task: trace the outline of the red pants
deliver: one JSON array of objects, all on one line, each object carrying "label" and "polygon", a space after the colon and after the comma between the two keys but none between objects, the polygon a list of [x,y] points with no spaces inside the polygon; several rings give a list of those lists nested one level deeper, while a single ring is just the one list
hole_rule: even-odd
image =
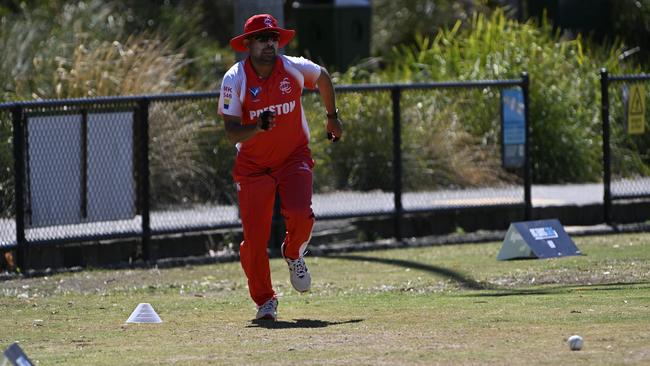
[{"label": "red pants", "polygon": [[240,261],[248,280],[249,292],[254,302],[259,305],[276,296],[272,286],[267,247],[270,235],[276,190],[280,195],[281,212],[286,224],[285,251],[284,255],[289,258],[296,259],[302,255],[311,237],[314,217],[311,207],[312,189],[312,175],[313,161],[308,150],[288,159],[284,165],[276,169],[261,170],[238,160],[233,171],[233,176],[237,185],[244,239],[240,246]]}]

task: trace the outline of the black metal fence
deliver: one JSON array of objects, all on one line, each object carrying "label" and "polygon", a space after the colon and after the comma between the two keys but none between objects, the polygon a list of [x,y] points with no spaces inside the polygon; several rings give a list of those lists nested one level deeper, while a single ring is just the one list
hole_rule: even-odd
[{"label": "black metal fence", "polygon": [[[604,221],[610,225],[618,221],[612,208],[616,202],[650,198],[650,170],[647,166],[650,162],[650,125],[645,113],[645,103],[649,90],[633,86],[642,86],[650,80],[650,75],[609,75],[606,69],[601,69],[601,108],[603,144]],[[610,94],[610,89],[615,85],[621,85],[621,90],[617,93]]]},{"label": "black metal fence", "polygon": [[[0,104],[0,135],[7,143],[0,152],[0,156],[7,165],[1,174],[0,247],[17,249],[18,265],[24,262],[30,246],[71,243],[140,236],[142,243],[142,258],[150,259],[149,243],[152,236],[236,227],[240,225],[234,189],[231,182],[230,171],[235,155],[216,116],[217,92],[23,102]],[[528,77],[524,72],[521,79],[456,82],[340,86],[336,88],[344,118],[348,116],[345,142],[335,145],[313,143],[316,182],[313,206],[319,219],[330,219],[386,215],[394,216],[394,236],[401,240],[403,215],[410,213],[489,206],[521,206],[522,220],[531,218],[531,180],[527,132],[523,166],[516,169],[501,168],[501,127],[500,90],[514,87],[523,94],[526,132],[528,128]],[[448,182],[432,180],[438,167],[431,162],[443,162],[452,168],[455,157],[477,162],[490,161],[506,180],[483,183],[481,175],[466,185],[480,190],[478,196],[472,196],[463,188]],[[437,150],[428,139],[432,137],[444,142],[450,140],[474,144],[476,148],[459,157],[453,151]],[[430,104],[443,96],[457,105],[483,103],[485,113],[472,116],[462,110],[446,111],[443,103]],[[322,113],[317,94],[304,96],[305,111],[312,123]],[[482,132],[467,131],[469,125],[481,125]],[[364,143],[382,148],[369,151],[360,148]],[[312,134],[325,134],[321,127],[314,127]],[[443,116],[433,122],[433,114]]]},{"label": "black metal fence", "polygon": [[[380,187],[370,187],[370,192],[353,204],[358,210],[355,216],[385,215],[390,214],[394,216],[394,237],[401,241],[402,217],[406,214],[484,206],[520,205],[522,209],[522,219],[530,219],[532,209],[530,188],[531,184],[530,169],[527,152],[523,168],[514,172],[508,172],[515,176],[512,184],[490,182],[481,184],[467,183],[474,188],[482,187],[477,196],[451,183],[434,181],[434,175],[440,175],[441,171],[436,166],[422,165],[440,158],[450,160],[457,151],[439,151],[427,148],[444,140],[445,136],[436,138],[427,134],[431,129],[450,130],[454,118],[464,119],[477,118],[484,119],[488,126],[483,133],[483,142],[463,142],[470,144],[490,146],[495,161],[501,162],[501,140],[499,91],[504,88],[513,87],[521,88],[524,97],[526,129],[528,128],[528,75],[524,73],[519,80],[498,80],[412,84],[395,84],[342,86],[337,89],[342,110],[346,110],[346,94],[353,93],[353,98],[366,93],[387,93],[389,102],[382,105],[390,111],[382,113],[380,108],[371,110],[369,114],[354,121],[364,120],[373,125],[382,121],[381,115],[391,117],[389,123],[379,132],[391,137],[392,141],[387,140],[384,146],[392,149],[391,153],[382,155],[391,159],[383,165],[391,167],[392,180],[388,184],[392,193],[392,205],[386,205],[387,211],[362,210],[364,203],[386,200],[386,196],[375,193]],[[442,100],[457,109],[451,115],[444,112],[444,106],[434,107],[430,110],[417,111],[423,100]],[[473,109],[481,102],[486,107],[480,116],[463,115],[463,110],[458,110],[463,100],[467,103],[465,111]],[[403,138],[404,133],[422,135],[421,139],[408,138],[406,143]],[[342,216],[338,214],[317,215],[322,218],[336,218]],[[372,134],[372,128],[363,128],[364,134]],[[423,169],[430,172],[428,178],[421,175]],[[349,151],[347,157],[353,156],[359,152]],[[491,166],[490,175],[498,175]],[[370,164],[369,169],[375,169],[378,164]],[[500,167],[496,167],[496,171],[506,171]],[[360,127],[353,124],[351,131]],[[529,149],[527,140],[524,148]],[[382,174],[384,180],[389,174]],[[456,131],[463,131],[462,127]],[[373,161],[372,156],[367,159]]]}]

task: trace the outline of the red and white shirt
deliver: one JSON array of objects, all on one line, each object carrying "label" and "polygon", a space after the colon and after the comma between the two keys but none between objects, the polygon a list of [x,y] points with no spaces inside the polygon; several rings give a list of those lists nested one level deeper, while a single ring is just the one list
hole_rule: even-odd
[{"label": "red and white shirt", "polygon": [[248,58],[233,65],[225,74],[222,83],[218,110],[219,114],[239,117],[244,125],[257,123],[257,120],[262,112],[268,110],[275,114],[275,126],[272,130],[257,134],[248,140],[237,144],[238,152],[238,161],[242,160],[262,168],[275,168],[281,166],[292,153],[306,148],[309,140],[309,130],[301,102],[303,88],[314,89],[321,70],[320,66],[305,58],[279,55],[271,75],[267,78],[258,77]]}]

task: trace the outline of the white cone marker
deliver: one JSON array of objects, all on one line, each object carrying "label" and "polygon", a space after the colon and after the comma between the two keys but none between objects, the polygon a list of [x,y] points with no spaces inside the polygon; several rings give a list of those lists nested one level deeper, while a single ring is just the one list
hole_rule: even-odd
[{"label": "white cone marker", "polygon": [[129,317],[126,323],[162,323],[161,319],[153,308],[149,303],[139,303],[135,309]]}]

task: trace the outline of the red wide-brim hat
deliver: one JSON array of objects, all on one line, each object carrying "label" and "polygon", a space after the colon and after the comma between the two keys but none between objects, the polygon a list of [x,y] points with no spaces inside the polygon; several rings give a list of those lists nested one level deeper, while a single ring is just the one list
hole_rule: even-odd
[{"label": "red wide-brim hat", "polygon": [[259,14],[251,17],[244,23],[244,33],[235,37],[230,40],[230,44],[233,49],[238,52],[246,52],[247,48],[244,44],[244,40],[258,33],[273,32],[277,32],[279,35],[278,47],[281,48],[287,45],[295,36],[295,31],[278,27],[278,22],[271,14]]}]

